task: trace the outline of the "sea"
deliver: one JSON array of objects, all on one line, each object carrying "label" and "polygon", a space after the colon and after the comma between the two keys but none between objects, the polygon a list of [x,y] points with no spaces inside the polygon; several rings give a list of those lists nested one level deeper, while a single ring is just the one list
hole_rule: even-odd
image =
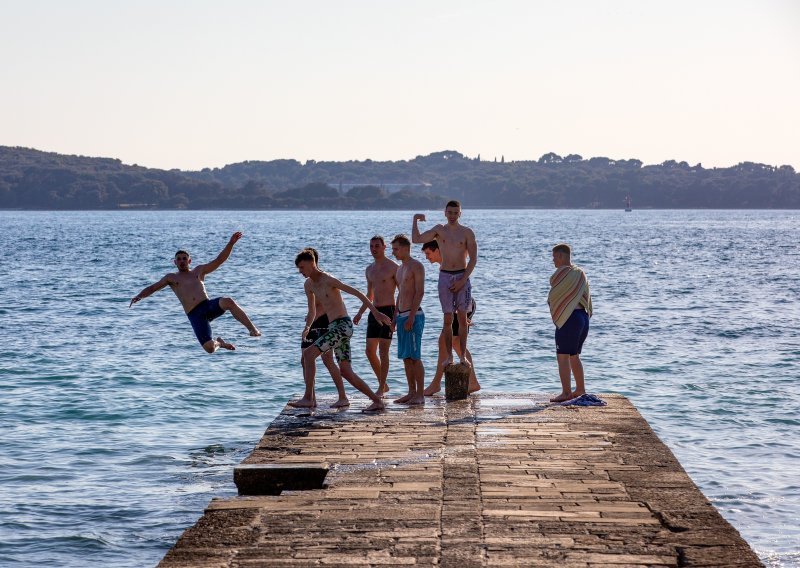
[{"label": "sea", "polygon": [[[198,518],[212,497],[233,495],[232,468],[247,455],[286,402],[302,391],[299,342],[306,309],[302,278],[292,261],[303,246],[318,248],[321,268],[364,291],[371,236],[410,233],[413,211],[127,211],[49,212],[0,211],[0,566],[153,566]],[[620,393],[630,398],[713,504],[770,567],[800,567],[800,211],[618,210],[465,210],[461,220],[476,232],[480,254],[472,285],[478,306],[469,340],[480,382],[486,392],[559,392],[552,328],[546,301],[553,244],[567,242],[589,277],[595,310],[583,358],[590,393]],[[129,308],[131,297],[172,270],[175,250],[188,249],[196,264],[213,260],[236,230],[244,233],[227,262],[205,279],[210,296],[233,296],[264,334],[254,339],[228,313],[214,322],[214,331],[236,344],[237,350],[206,354],[197,342],[176,298],[167,288]],[[439,309],[435,285],[436,267],[426,263],[424,362],[429,376],[434,368]],[[354,334],[354,369],[374,385],[376,381],[361,349],[366,331],[362,324]],[[397,393],[405,383],[402,366],[393,361],[388,380]],[[428,211],[423,228],[444,220],[442,211]],[[332,383],[320,375],[319,392],[334,394]],[[355,299],[346,300],[351,314],[359,307]],[[426,262],[417,246],[413,256]]]}]

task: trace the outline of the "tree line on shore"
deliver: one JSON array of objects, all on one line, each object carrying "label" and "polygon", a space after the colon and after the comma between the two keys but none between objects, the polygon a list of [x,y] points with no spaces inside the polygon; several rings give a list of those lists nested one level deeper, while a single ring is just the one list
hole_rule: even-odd
[{"label": "tree line on shore", "polygon": [[480,160],[454,151],[442,151],[404,161],[308,161],[304,163],[295,160],[249,161],[198,171],[164,170],[124,164],[117,159],[62,155],[24,148],[0,146],[0,209],[122,209],[127,208],[188,209],[439,209],[447,199],[459,199],[472,208],[490,207],[519,208],[622,208],[628,195],[636,208],[800,208],[800,175],[790,165],[774,166],[747,161],[728,168],[709,168],[671,160],[655,165],[645,165],[638,159],[584,158],[574,153],[563,157],[551,152],[531,161]]}]

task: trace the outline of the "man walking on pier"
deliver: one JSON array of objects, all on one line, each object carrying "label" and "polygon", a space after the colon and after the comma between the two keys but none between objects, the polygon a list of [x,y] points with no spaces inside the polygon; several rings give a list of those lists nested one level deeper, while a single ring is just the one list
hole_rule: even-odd
[{"label": "man walking on pier", "polygon": [[425,404],[424,393],[424,368],[421,358],[421,342],[424,329],[425,317],[420,306],[424,295],[425,273],[423,265],[417,260],[412,258],[410,250],[411,243],[406,235],[399,234],[392,241],[392,253],[402,263],[397,272],[397,280],[399,285],[397,302],[398,312],[396,321],[398,340],[398,357],[403,360],[409,389],[407,394],[394,401],[401,404],[420,405]]},{"label": "man walking on pier", "polygon": [[447,203],[444,213],[447,220],[447,224],[439,224],[421,234],[418,227],[418,222],[427,220],[424,214],[414,214],[412,226],[412,242],[422,244],[435,239],[441,252],[441,264],[438,285],[439,298],[444,316],[443,332],[447,356],[442,365],[442,369],[453,363],[452,348],[453,337],[452,328],[454,316],[458,318],[460,332],[459,339],[461,350],[459,356],[461,364],[471,366],[466,356],[468,332],[467,315],[471,305],[471,283],[469,279],[477,263],[477,245],[474,233],[470,228],[460,224],[461,206],[458,201],[452,200]]},{"label": "man walking on pier", "polygon": [[199,342],[206,352],[213,353],[219,348],[234,350],[236,346],[223,340],[222,337],[212,338],[210,322],[228,311],[249,330],[251,336],[260,336],[261,332],[255,327],[247,315],[238,305],[233,298],[225,297],[209,299],[204,282],[205,276],[220,267],[229,257],[236,242],[244,235],[240,232],[236,232],[230,238],[226,246],[213,261],[190,269],[191,257],[185,250],[180,250],[175,254],[174,263],[178,269],[178,273],[169,273],[155,283],[145,288],[131,299],[129,307],[169,285],[181,303]]},{"label": "man walking on pier", "polygon": [[[394,297],[397,286],[396,274],[398,269],[397,264],[385,256],[386,246],[383,236],[377,235],[372,237],[369,244],[374,261],[366,269],[367,290],[366,295],[376,306],[379,312],[383,313],[393,320],[395,313]],[[380,324],[370,312],[368,319],[366,342],[366,355],[378,380],[378,395],[383,396],[389,389],[387,378],[389,370],[389,352],[393,334],[392,327]],[[363,304],[353,319],[353,324],[358,325],[367,306]]]},{"label": "man walking on pier", "polygon": [[[555,246],[552,250],[553,261],[556,269],[550,279],[551,288],[548,297],[548,303],[552,319],[556,326],[555,337],[558,367],[562,390],[560,394],[550,399],[553,402],[562,402],[585,394],[584,372],[580,356],[581,351],[589,330],[589,320],[592,314],[592,304],[588,280],[583,270],[572,264],[570,246],[562,243]],[[576,390],[571,391],[571,374],[575,379]]]},{"label": "man walking on pier", "polygon": [[338,362],[342,376],[353,386],[374,402],[363,411],[376,411],[385,409],[384,403],[354,371],[351,365],[350,338],[353,332],[353,324],[342,298],[341,291],[355,296],[365,304],[375,316],[378,322],[389,326],[393,322],[384,314],[379,312],[372,302],[361,292],[343,283],[331,275],[320,270],[317,266],[313,253],[307,249],[300,252],[294,261],[299,271],[306,279],[304,287],[308,300],[308,315],[302,337],[306,337],[315,318],[315,303],[317,298],[321,302],[328,316],[329,322],[326,332],[316,339],[312,345],[303,351],[303,368],[305,384],[305,393],[301,399],[288,403],[293,407],[316,408],[315,387],[316,359],[323,353],[332,349]]}]

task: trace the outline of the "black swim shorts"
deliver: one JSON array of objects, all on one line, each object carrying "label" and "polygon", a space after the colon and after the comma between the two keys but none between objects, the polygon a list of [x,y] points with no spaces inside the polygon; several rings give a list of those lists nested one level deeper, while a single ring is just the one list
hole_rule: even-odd
[{"label": "black swim shorts", "polygon": [[[457,314],[454,314],[452,328],[454,337],[459,335],[459,324]],[[476,308],[476,303],[473,297],[471,300],[471,307],[467,315],[467,319],[471,321],[475,312]]]},{"label": "black swim shorts", "polygon": [[306,336],[306,338],[301,341],[301,349],[305,349],[313,344],[320,336],[326,332],[329,322],[327,314],[323,314],[314,320],[309,331]]},{"label": "black swim shorts", "polygon": [[218,297],[211,300],[207,299],[201,302],[190,311],[187,316],[199,342],[203,345],[212,339],[212,332],[210,322],[225,313],[225,309],[221,308],[219,304],[222,298]]},{"label": "black swim shorts", "polygon": [[[377,338],[378,339],[392,339],[393,335],[391,327],[379,323],[372,313],[371,311],[368,316],[367,339]],[[378,306],[377,310],[391,318],[392,320],[395,312],[395,306],[392,305],[388,306]]]}]

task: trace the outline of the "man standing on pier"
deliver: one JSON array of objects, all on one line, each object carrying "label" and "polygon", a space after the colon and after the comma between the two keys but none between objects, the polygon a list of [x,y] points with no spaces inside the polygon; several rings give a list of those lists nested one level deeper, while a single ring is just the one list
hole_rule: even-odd
[{"label": "man standing on pier", "polygon": [[[424,392],[424,396],[431,396],[437,393],[441,390],[441,381],[444,371],[442,363],[447,357],[444,342],[444,332],[442,331],[439,336],[438,344],[439,352],[439,358],[436,371],[432,380]],[[427,259],[431,264],[441,264],[441,256],[437,241],[433,240],[425,243],[421,248]],[[466,357],[470,364],[470,375],[468,389],[468,393],[476,392],[482,388],[477,379],[471,353],[467,349]],[[452,327],[452,336],[457,339],[460,335],[460,330],[458,319],[454,317]],[[476,309],[476,303],[474,298],[472,298],[472,305],[467,315],[468,319],[468,325],[471,326],[474,313]],[[452,344],[457,354],[461,357],[461,350],[460,341],[457,340]]]},{"label": "man standing on pier", "polygon": [[[548,303],[552,319],[556,326],[555,337],[558,367],[562,390],[560,394],[550,399],[553,402],[562,402],[585,394],[584,372],[580,356],[581,351],[589,330],[589,320],[592,314],[592,304],[588,280],[583,270],[572,264],[570,245],[561,243],[552,248],[553,261],[556,270],[550,279],[551,288],[548,297]],[[574,377],[576,386],[575,391],[571,390],[571,373]]]},{"label": "man standing on pier", "polygon": [[350,338],[353,332],[353,324],[342,298],[341,291],[355,296],[365,304],[375,316],[378,322],[389,326],[393,322],[385,314],[378,312],[375,306],[365,295],[318,268],[313,253],[307,249],[300,252],[294,261],[299,271],[306,279],[304,287],[308,300],[308,313],[303,337],[307,336],[315,318],[315,303],[317,298],[322,303],[329,320],[326,332],[316,339],[312,345],[303,351],[303,368],[305,384],[305,392],[302,398],[288,404],[295,407],[311,408],[316,407],[315,386],[316,360],[321,354],[332,349],[339,365],[342,376],[353,386],[374,402],[363,411],[369,412],[383,410],[385,406],[383,402],[353,370],[351,364]]},{"label": "man standing on pier", "polygon": [[247,315],[231,297],[209,298],[204,284],[205,276],[220,267],[229,257],[236,242],[244,235],[240,232],[236,232],[230,238],[228,243],[215,259],[206,264],[202,264],[190,269],[192,259],[186,250],[177,251],[174,258],[174,264],[178,269],[178,273],[169,273],[155,283],[145,288],[131,299],[129,307],[167,286],[171,288],[181,303],[199,342],[206,352],[213,353],[219,348],[234,350],[235,346],[219,337],[213,339],[210,322],[230,310],[234,318],[247,328],[251,336],[260,336],[261,332],[256,328]]},{"label": "man standing on pier", "polygon": [[[367,290],[366,295],[376,306],[377,310],[393,320],[395,313],[394,297],[397,286],[396,274],[398,269],[397,264],[385,256],[386,246],[383,236],[376,235],[370,240],[369,247],[374,260],[366,269]],[[392,327],[380,324],[370,312],[368,319],[366,342],[366,355],[378,380],[378,395],[383,396],[389,389],[387,378],[389,370],[389,352],[393,334]],[[353,319],[353,324],[358,325],[367,306],[363,304]]]},{"label": "man standing on pier", "polygon": [[453,339],[452,326],[454,316],[458,318],[460,332],[459,339],[461,350],[459,356],[461,365],[471,366],[466,356],[468,332],[467,314],[471,306],[471,284],[469,279],[477,263],[477,245],[474,233],[470,228],[460,224],[461,206],[458,201],[452,200],[447,203],[444,213],[447,220],[447,224],[439,224],[421,234],[418,227],[418,222],[427,220],[424,214],[414,214],[412,228],[412,242],[421,244],[433,240],[437,241],[441,254],[441,264],[438,283],[439,298],[444,316],[443,333],[447,357],[442,364],[442,369],[453,363],[452,348]]},{"label": "man standing on pier", "polygon": [[397,304],[398,310],[396,321],[398,340],[398,357],[403,360],[409,389],[407,394],[394,401],[401,404],[420,405],[425,404],[424,391],[424,368],[421,358],[421,342],[424,329],[425,317],[420,306],[424,295],[425,273],[423,265],[417,260],[412,258],[410,250],[411,243],[406,235],[398,234],[392,241],[392,253],[402,264],[397,270],[398,292]]}]

